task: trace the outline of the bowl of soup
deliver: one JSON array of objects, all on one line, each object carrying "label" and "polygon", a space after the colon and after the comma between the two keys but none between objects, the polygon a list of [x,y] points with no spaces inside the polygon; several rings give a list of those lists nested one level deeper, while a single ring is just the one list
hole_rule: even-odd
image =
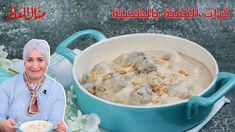
[{"label": "bowl of soup", "polygon": [[[204,48],[200,45],[186,39],[170,35],[143,33],[131,34],[114,37],[108,39],[101,33],[95,30],[85,30],[76,33],[70,36],[66,39],[57,47],[56,52],[67,58],[73,64],[72,68],[73,80],[77,97],[77,106],[81,109],[83,113],[96,113],[101,119],[101,126],[109,131],[134,132],[141,132],[145,131],[149,132],[162,131],[185,131],[192,128],[197,125],[205,119],[211,111],[213,104],[235,86],[235,74],[226,72],[219,72],[218,65],[214,57]],[[75,40],[83,36],[93,36],[98,42],[84,50],[78,55],[68,48]]]},{"label": "bowl of soup", "polygon": [[23,123],[20,125],[19,130],[23,132],[52,132],[53,130],[53,126],[50,122],[39,120],[33,120],[35,121],[31,121]]}]

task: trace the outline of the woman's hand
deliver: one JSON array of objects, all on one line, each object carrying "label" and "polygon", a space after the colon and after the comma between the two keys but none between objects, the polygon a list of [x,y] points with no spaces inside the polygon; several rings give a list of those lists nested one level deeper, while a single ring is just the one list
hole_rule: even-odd
[{"label": "woman's hand", "polygon": [[64,121],[60,121],[57,123],[57,127],[55,131],[56,132],[67,132],[67,126],[65,122]]},{"label": "woman's hand", "polygon": [[14,126],[15,126],[15,122],[14,119],[9,118],[9,119],[1,121],[0,124],[0,132],[15,132],[16,130]]}]

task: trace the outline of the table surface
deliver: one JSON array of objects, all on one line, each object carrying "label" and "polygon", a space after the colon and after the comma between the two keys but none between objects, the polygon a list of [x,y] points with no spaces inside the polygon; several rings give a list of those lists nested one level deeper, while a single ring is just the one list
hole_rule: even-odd
[{"label": "table surface", "polygon": [[[97,1],[91,0],[71,0],[67,1],[65,0],[34,2],[30,1],[13,0],[0,3],[0,45],[5,45],[6,49],[9,54],[8,58],[22,58],[22,48],[25,43],[31,39],[34,38],[46,39],[50,44],[52,53],[54,52],[57,45],[73,33],[86,29],[95,29],[105,34],[109,38],[120,35],[136,33],[156,33],[167,34],[177,36],[196,42],[208,50],[215,58],[219,66],[220,71],[235,72],[235,11],[234,6],[235,2],[233,0],[229,0],[218,2],[211,1],[206,2],[200,1],[184,1],[180,3],[169,0],[168,1],[162,0],[159,1],[153,0],[140,1],[136,0],[129,1],[121,0],[116,0],[112,1],[108,0]],[[230,104],[225,105],[201,131],[203,132],[212,131],[235,131],[235,90],[233,89],[225,96],[231,100]],[[34,6],[39,7],[42,11],[46,12],[46,16],[42,19],[27,21],[20,19],[11,19],[6,23],[6,18],[9,13],[9,5],[16,6]],[[114,8],[121,8],[131,10],[138,8],[145,10],[152,7],[159,11],[160,15],[158,20],[154,19],[130,19],[126,21],[122,19],[113,18],[111,14],[114,10]],[[163,17],[162,13],[167,8],[183,9],[187,7],[199,9],[199,17],[190,19],[186,18],[169,19]],[[203,17],[203,12],[207,9],[216,9],[221,12],[225,7],[229,7],[230,18],[219,21],[214,18],[207,19]],[[83,49],[96,42],[94,39],[89,37],[85,37],[73,43],[75,44],[70,48],[76,48]]]}]

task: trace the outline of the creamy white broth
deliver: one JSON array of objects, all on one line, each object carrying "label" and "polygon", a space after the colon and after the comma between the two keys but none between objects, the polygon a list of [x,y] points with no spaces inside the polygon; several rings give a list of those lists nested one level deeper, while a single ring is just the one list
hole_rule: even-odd
[{"label": "creamy white broth", "polygon": [[117,57],[110,60],[101,62],[85,73],[80,81],[83,86],[92,94],[98,97],[112,102],[124,104],[135,105],[157,105],[173,103],[189,98],[194,95],[197,95],[207,88],[212,81],[212,76],[206,66],[194,59],[183,54],[175,52],[159,51],[141,51],[139,52],[135,52],[123,54]]},{"label": "creamy white broth", "polygon": [[52,124],[48,122],[44,121],[30,121],[32,122],[27,122],[25,123],[20,126],[21,130],[23,130],[25,132],[45,132],[51,129],[52,128]]}]

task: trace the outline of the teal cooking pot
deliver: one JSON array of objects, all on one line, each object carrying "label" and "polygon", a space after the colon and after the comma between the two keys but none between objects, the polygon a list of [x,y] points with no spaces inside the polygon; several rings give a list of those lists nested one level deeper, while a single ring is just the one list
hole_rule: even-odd
[{"label": "teal cooking pot", "polygon": [[[83,113],[96,113],[101,119],[101,127],[113,132],[145,132],[168,131],[174,131],[174,132],[187,130],[197,125],[205,119],[211,111],[213,104],[235,86],[235,74],[224,72],[218,72],[218,66],[216,61],[212,55],[205,49],[199,45],[191,41],[181,38],[169,35],[144,33],[124,35],[106,39],[106,37],[100,32],[93,30],[85,30],[76,33],[70,36],[66,39],[57,47],[56,52],[65,57],[73,64],[72,71],[75,90],[77,97],[77,106],[81,109]],[[101,99],[89,93],[79,82],[79,81],[84,73],[89,70],[96,64],[100,62],[117,56],[129,52],[147,50],[155,50],[171,51],[172,50],[180,52],[197,60],[204,64],[209,70],[214,79],[207,88],[197,96],[195,96],[185,100],[171,104],[151,106],[134,106],[115,103]],[[76,56],[68,47],[73,42],[83,36],[92,36],[99,42],[87,48],[78,55]]]}]

